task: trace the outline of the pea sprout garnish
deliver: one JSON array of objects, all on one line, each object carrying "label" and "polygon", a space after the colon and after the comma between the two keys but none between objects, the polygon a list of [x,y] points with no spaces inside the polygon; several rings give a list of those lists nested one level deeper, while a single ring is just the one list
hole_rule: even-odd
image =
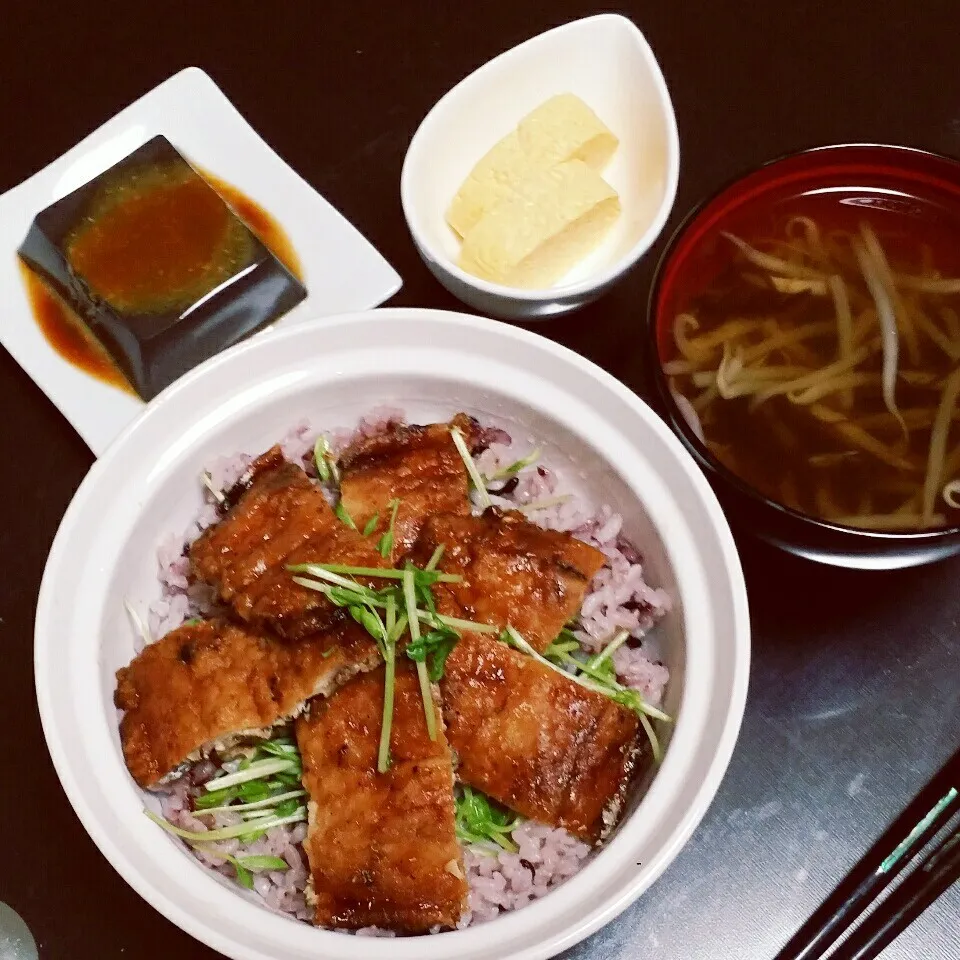
[{"label": "pea sprout garnish", "polygon": [[299,754],[288,759],[277,757],[271,757],[254,762],[245,768],[233,773],[208,781],[204,786],[207,791],[218,791],[242,784],[248,781],[259,780],[277,773],[301,773]]},{"label": "pea sprout garnish", "polygon": [[[355,566],[335,563],[305,563],[287,566],[288,570],[295,573],[304,573],[334,582],[367,590],[354,581],[349,581],[342,577],[332,578],[337,574],[366,577],[402,580],[406,573],[406,569]],[[418,583],[428,585],[438,582],[445,583],[460,583],[464,580],[461,575],[448,574],[437,571],[428,565],[420,571],[415,567],[411,567]]]},{"label": "pea sprout garnish", "polygon": [[230,839],[251,839],[261,835],[273,827],[299,822],[306,820],[306,806],[300,806],[292,813],[283,817],[276,816],[266,817],[253,823],[245,822],[227,827],[204,831],[188,831],[173,824],[149,810],[144,810],[144,814],[168,832],[192,843],[208,843]]},{"label": "pea sprout garnish", "polygon": [[[439,583],[462,583],[462,576],[436,570],[446,548],[439,544],[422,570],[408,562],[403,569],[367,567],[328,563],[307,563],[287,566],[295,583],[323,594],[335,605],[345,609],[375,640],[385,664],[384,706],[377,771],[384,773],[390,764],[389,751],[395,689],[396,645],[405,632],[411,637],[403,652],[416,664],[428,733],[433,741],[437,735],[436,713],[431,686],[442,678],[447,659],[464,631],[495,634],[500,630],[496,626],[437,613],[431,587]],[[387,586],[376,588],[359,583],[358,578],[388,580]]]},{"label": "pea sprout garnish", "polygon": [[601,664],[609,660],[619,647],[623,645],[630,636],[630,631],[626,629],[621,629],[614,634],[609,643],[604,646],[602,650],[592,657],[587,662],[587,666],[595,669],[600,667]]},{"label": "pea sprout garnish", "polygon": [[478,495],[481,506],[485,509],[491,506],[492,502],[483,479],[477,468],[464,439],[461,431],[456,427],[450,427],[450,433],[456,448],[462,459],[471,482]]},{"label": "pea sprout garnish", "polygon": [[[403,594],[411,639],[411,644],[416,645],[421,638],[419,617],[417,608],[416,585],[413,568],[408,566],[403,575]],[[425,661],[419,661],[416,665],[428,734],[431,741],[435,741],[437,737],[436,722],[436,713],[432,693],[430,679]]]},{"label": "pea sprout garnish", "polygon": [[492,843],[509,852],[516,853],[518,848],[511,838],[512,830],[517,826],[519,818],[491,801],[486,795],[467,786],[459,788],[455,797],[455,820],[457,837],[462,843],[475,844],[488,844]]},{"label": "pea sprout garnish", "polygon": [[254,842],[274,827],[306,821],[308,812],[303,800],[307,793],[301,784],[302,766],[299,750],[291,738],[282,736],[258,744],[250,757],[244,758],[232,772],[224,770],[204,785],[201,794],[193,799],[193,816],[198,819],[223,815],[240,816],[243,822],[221,827],[214,826],[206,830],[186,830],[145,809],[143,813],[167,832],[179,837],[195,848],[222,859],[234,867],[237,882],[248,889],[253,887],[252,873],[268,871],[284,871],[290,869],[287,860],[272,856],[233,856],[214,846],[219,841],[237,839],[244,843]]},{"label": "pea sprout garnish", "polygon": [[146,645],[150,645],[153,641],[149,630],[144,621],[130,602],[124,599],[124,606],[130,618],[137,633],[143,640]]},{"label": "pea sprout garnish", "polygon": [[356,524],[348,512],[342,500],[339,500],[334,508],[334,513],[338,519],[353,530],[357,530]]},{"label": "pea sprout garnish", "polygon": [[508,479],[516,475],[539,461],[542,456],[542,449],[538,447],[533,450],[530,454],[508,465],[493,472],[486,477],[486,482],[495,482]]},{"label": "pea sprout garnish", "polygon": [[222,491],[215,487],[212,476],[208,470],[201,473],[201,481],[203,485],[221,507],[225,504],[226,498]]},{"label": "pea sprout garnish", "polygon": [[322,435],[317,438],[314,448],[314,461],[318,476],[322,482],[340,485],[340,476],[336,458],[333,454],[327,439]]},{"label": "pea sprout garnish", "polygon": [[394,498],[390,503],[391,514],[387,529],[378,542],[377,548],[381,556],[385,558],[389,557],[393,549],[394,543],[394,530],[397,513],[400,503],[400,498]]},{"label": "pea sprout garnish", "polygon": [[248,889],[254,889],[252,873],[267,871],[284,871],[289,869],[289,864],[283,858],[271,856],[258,856],[236,857],[198,843],[196,847],[225,860],[233,866],[236,873],[236,878],[239,884]]},{"label": "pea sprout garnish", "polygon": [[383,652],[385,663],[385,688],[377,766],[378,772],[383,773],[387,771],[391,764],[390,744],[394,706],[396,654],[396,641],[398,637],[396,616],[397,610],[395,598],[390,597],[387,603],[385,621],[385,642]]},{"label": "pea sprout garnish", "polygon": [[569,652],[555,653],[557,659],[566,666],[572,668],[574,672],[569,672],[555,662],[542,655],[509,624],[500,636],[501,641],[525,653],[549,668],[572,680],[585,688],[601,694],[631,710],[637,714],[650,743],[654,761],[659,763],[662,758],[662,752],[659,740],[649,718],[671,723],[671,717],[645,702],[639,691],[621,685],[615,678],[612,662],[606,657],[591,665],[590,661],[580,661]]},{"label": "pea sprout garnish", "polygon": [[429,677],[432,682],[437,682],[442,678],[447,658],[460,638],[456,631],[447,625],[443,625],[421,634],[418,640],[409,642],[405,652],[408,657],[419,664],[426,663]]}]

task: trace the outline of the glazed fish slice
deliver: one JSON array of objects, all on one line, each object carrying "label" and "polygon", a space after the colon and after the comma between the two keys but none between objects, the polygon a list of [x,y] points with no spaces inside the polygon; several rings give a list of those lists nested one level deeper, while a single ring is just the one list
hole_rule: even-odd
[{"label": "glazed fish slice", "polygon": [[321,491],[298,466],[285,461],[276,447],[254,462],[236,494],[231,491],[230,500],[236,499],[223,520],[206,530],[190,549],[191,568],[196,577],[211,585],[241,620],[292,639],[311,635],[342,619],[344,615],[322,594],[296,584],[287,566],[301,562],[338,563],[366,567],[378,567],[386,564],[372,543],[337,517]]},{"label": "glazed fish slice", "polygon": [[257,634],[222,620],[210,620],[180,627],[148,646],[126,667],[117,671],[116,706],[125,712],[120,725],[122,747],[128,769],[140,787],[154,787],[188,760],[198,759],[223,743],[247,735],[263,735],[266,730],[299,714],[308,698],[330,692],[358,672],[375,668],[381,657],[370,636],[352,621],[326,633],[291,642]]},{"label": "glazed fish slice", "polygon": [[448,657],[441,688],[448,740],[458,758],[457,778],[531,819],[565,828],[592,844],[604,838],[615,825],[631,781],[649,765],[651,758],[645,738],[638,737],[638,716],[600,693],[590,691],[499,641],[467,633]]},{"label": "glazed fish slice", "polygon": [[415,563],[424,564],[439,545],[445,547],[441,565],[444,572],[462,575],[462,584],[439,584],[433,589],[440,612],[502,627],[511,624],[541,653],[557,636],[564,625],[578,613],[592,578],[607,560],[601,552],[567,533],[544,529],[526,520],[519,511],[503,512],[492,506],[479,517],[444,514],[426,519],[412,555]]},{"label": "glazed fish slice", "polygon": [[416,671],[404,657],[397,664],[391,748],[392,764],[385,774],[376,771],[384,693],[384,669],[354,679],[331,698],[312,701],[309,712],[297,720],[296,733],[304,768],[303,783],[309,794],[309,831],[305,846],[313,877],[307,893],[318,925],[350,929],[376,926],[412,934],[426,933],[434,926],[454,927],[465,909],[467,890],[461,852],[455,834],[452,759],[440,725],[437,741],[428,738]]},{"label": "glazed fish slice", "polygon": [[392,559],[402,556],[412,547],[427,516],[438,513],[466,514],[470,512],[468,475],[451,436],[451,426],[461,430],[468,448],[472,449],[479,432],[476,423],[461,412],[451,422],[426,425],[397,425],[383,433],[359,439],[342,452],[340,460],[342,503],[362,531],[373,518],[377,518],[374,533],[378,539],[389,527],[392,501],[399,501],[394,525],[392,550],[387,555]]}]

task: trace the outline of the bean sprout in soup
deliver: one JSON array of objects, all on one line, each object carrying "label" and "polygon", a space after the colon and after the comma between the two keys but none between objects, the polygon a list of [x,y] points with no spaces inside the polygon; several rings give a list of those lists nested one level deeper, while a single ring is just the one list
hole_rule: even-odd
[{"label": "bean sprout in soup", "polygon": [[879,531],[921,531],[960,524],[960,265],[947,260],[948,245],[929,245],[899,226],[891,230],[856,211],[842,224],[824,216],[791,215],[772,221],[769,229],[717,234],[711,254],[721,266],[704,289],[690,290],[673,319],[670,359],[663,365],[673,393],[706,446],[724,466],[766,496],[799,512],[846,526]]}]

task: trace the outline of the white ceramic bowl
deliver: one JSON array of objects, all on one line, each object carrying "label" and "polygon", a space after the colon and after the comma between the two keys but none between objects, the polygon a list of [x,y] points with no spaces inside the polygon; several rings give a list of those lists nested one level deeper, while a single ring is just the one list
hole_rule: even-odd
[{"label": "white ceramic bowl", "polygon": [[[728,763],[744,709],[749,659],[749,625],[740,564],[725,519],[706,481],[675,437],[647,406],[611,376],[570,351],[532,333],[477,318],[425,310],[383,310],[299,326],[240,345],[209,361],[169,387],[106,451],[80,487],[52,547],[41,589],[36,623],[35,662],[37,693],[46,740],[65,791],[92,839],[129,884],[171,921],[233,960],[496,960],[544,958],[558,953],[608,922],[645,890],[674,858],[706,811]],[[481,927],[429,937],[383,941],[318,930],[269,912],[229,882],[201,867],[181,846],[143,816],[144,797],[124,769],[112,699],[115,671],[134,655],[133,634],[122,604],[126,598],[143,604],[158,594],[156,548],[166,533],[184,530],[201,503],[198,473],[217,454],[264,449],[304,416],[323,427],[351,425],[366,409],[384,402],[404,405],[412,419],[430,420],[462,409],[498,420],[519,437],[535,436],[545,443],[546,461],[566,470],[597,498],[623,513],[626,533],[645,549],[648,577],[671,592],[677,606],[660,627],[661,654],[673,673],[664,706],[676,719],[664,761],[645,796],[632,804],[616,836],[580,874],[539,902]]]},{"label": "white ceramic bowl", "polygon": [[[491,60],[452,88],[428,113],[409,144],[401,176],[401,201],[411,235],[427,267],[452,294],[485,314],[510,319],[537,319],[567,312],[598,298],[634,266],[661,233],[675,199],[679,169],[679,143],[675,116],[663,75],[647,42],[632,21],[620,15],[604,14],[568,23],[529,40]],[[450,202],[476,162],[528,113],[550,97],[568,91],[580,96],[620,139],[620,146],[603,175],[621,196],[622,214],[605,242],[556,287],[542,290],[521,290],[479,279],[457,267],[460,241],[444,218]]]}]

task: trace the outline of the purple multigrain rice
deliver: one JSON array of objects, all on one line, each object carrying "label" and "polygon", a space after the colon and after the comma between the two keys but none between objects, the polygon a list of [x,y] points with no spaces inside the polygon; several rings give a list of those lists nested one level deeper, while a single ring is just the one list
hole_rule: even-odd
[{"label": "purple multigrain rice", "polygon": [[[546,528],[566,531],[601,550],[608,560],[592,582],[574,632],[584,651],[594,653],[619,629],[628,629],[632,641],[615,652],[612,660],[620,683],[639,690],[648,703],[659,707],[670,672],[647,652],[643,637],[671,607],[668,594],[645,583],[642,553],[621,534],[622,518],[607,505],[592,510],[582,499],[564,494],[562,478],[554,471],[537,463],[491,486],[491,502],[506,509],[522,509],[530,520]],[[478,843],[465,848],[465,861],[469,890],[469,908],[459,927],[491,920],[504,911],[518,909],[549,892],[575,874],[590,855],[592,849],[562,829],[522,820],[511,833],[519,851],[514,854]],[[284,857],[291,869],[255,875],[254,893],[267,908],[307,922],[312,915],[304,897],[309,872],[303,846],[307,825],[300,823],[272,828],[263,838],[247,845],[234,839],[189,850],[207,867],[227,877],[235,877],[234,868],[221,855],[239,856],[270,855]],[[218,515],[215,498],[207,491],[203,507],[184,535],[167,538],[158,549],[160,596],[150,605],[148,619],[151,636],[160,637],[191,617],[207,615],[215,608],[209,589],[189,582],[186,548]],[[191,800],[220,768],[214,760],[202,760],[166,787],[160,796],[162,814],[174,825],[201,832],[208,826],[191,814]],[[486,426],[476,464],[481,473],[489,476],[530,453],[499,427]],[[382,405],[373,409],[351,430],[331,430],[326,436],[334,453],[359,437],[368,437],[405,422],[402,409]],[[318,434],[302,419],[280,442],[285,456],[312,471],[312,453]],[[241,453],[215,459],[206,467],[215,490],[233,486],[254,458]],[[239,821],[238,815],[218,814],[214,826],[226,826]],[[359,936],[394,936],[391,931],[369,928],[357,931]]]}]

